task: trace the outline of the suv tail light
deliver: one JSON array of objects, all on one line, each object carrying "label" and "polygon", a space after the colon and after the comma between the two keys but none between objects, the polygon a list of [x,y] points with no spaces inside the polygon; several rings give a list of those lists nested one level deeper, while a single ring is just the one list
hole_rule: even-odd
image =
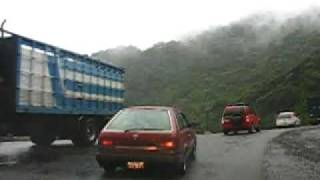
[{"label": "suv tail light", "polygon": [[231,122],[230,121],[229,119],[224,119],[222,118],[221,122],[222,124],[227,123]]},{"label": "suv tail light", "polygon": [[245,118],[245,122],[248,123],[250,122],[250,120],[249,116],[246,116]]}]

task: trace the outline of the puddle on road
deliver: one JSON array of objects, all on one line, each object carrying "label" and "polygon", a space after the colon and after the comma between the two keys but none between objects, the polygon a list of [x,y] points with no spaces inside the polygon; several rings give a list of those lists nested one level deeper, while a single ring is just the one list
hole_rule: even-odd
[{"label": "puddle on road", "polygon": [[17,160],[14,158],[3,156],[0,155],[0,167],[3,166],[12,166],[16,164],[17,164]]},{"label": "puddle on road", "polygon": [[38,146],[34,145],[30,142],[6,142],[0,144],[0,165],[5,166],[5,165],[10,166],[18,164],[42,163],[46,163],[58,161],[67,156],[81,156],[91,154],[95,155],[96,147],[83,148],[73,146],[73,144],[68,141],[59,141],[48,147],[44,146]]},{"label": "puddle on road", "polygon": [[50,162],[58,160],[60,157],[60,153],[56,150],[50,147],[34,146],[33,146],[26,152],[18,155],[18,161],[22,163],[39,162]]}]

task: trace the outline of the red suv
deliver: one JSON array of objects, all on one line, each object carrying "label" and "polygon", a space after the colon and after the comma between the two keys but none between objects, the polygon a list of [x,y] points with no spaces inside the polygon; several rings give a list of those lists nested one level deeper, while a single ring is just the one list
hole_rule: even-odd
[{"label": "red suv", "polygon": [[98,152],[96,155],[96,159],[99,165],[105,169],[105,171],[113,171],[118,166],[124,166],[130,169],[142,169],[161,164],[174,167],[180,175],[186,172],[188,165],[188,160],[195,157],[196,146],[197,142],[195,133],[192,128],[196,123],[190,123],[184,114],[176,109],[169,107],[141,106],[139,107],[132,107],[122,110],[114,116],[101,132],[98,141]]},{"label": "red suv", "polygon": [[224,110],[222,119],[221,121],[224,134],[226,135],[231,131],[235,132],[236,134],[238,130],[248,130],[249,133],[253,133],[254,130],[258,132],[260,131],[260,119],[256,114],[252,108],[247,104],[246,104],[238,103],[240,104],[235,104],[227,105]]}]

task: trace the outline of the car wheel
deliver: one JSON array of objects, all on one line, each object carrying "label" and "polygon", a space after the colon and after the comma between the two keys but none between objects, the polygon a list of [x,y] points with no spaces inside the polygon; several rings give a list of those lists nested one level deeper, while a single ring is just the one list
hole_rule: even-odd
[{"label": "car wheel", "polygon": [[103,164],[104,171],[107,173],[113,173],[115,171],[116,167],[115,165],[111,164],[105,164],[104,166]]},{"label": "car wheel", "polygon": [[256,127],[255,128],[256,132],[260,132],[260,127],[258,126]]},{"label": "car wheel", "polygon": [[179,162],[176,166],[176,170],[177,174],[182,176],[186,174],[188,166],[187,163],[187,157],[184,157],[184,158],[183,162]]},{"label": "car wheel", "polygon": [[190,155],[190,158],[193,162],[196,158],[196,147],[194,147]]}]

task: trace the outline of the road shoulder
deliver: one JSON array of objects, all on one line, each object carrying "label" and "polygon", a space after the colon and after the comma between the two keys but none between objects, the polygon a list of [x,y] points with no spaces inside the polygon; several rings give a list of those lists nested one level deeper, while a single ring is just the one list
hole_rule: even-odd
[{"label": "road shoulder", "polygon": [[265,153],[263,167],[264,176],[266,180],[299,180],[303,179],[314,180],[318,180],[320,176],[320,127],[313,127],[301,128],[292,130],[285,132],[278,136],[274,138],[269,142]]}]

